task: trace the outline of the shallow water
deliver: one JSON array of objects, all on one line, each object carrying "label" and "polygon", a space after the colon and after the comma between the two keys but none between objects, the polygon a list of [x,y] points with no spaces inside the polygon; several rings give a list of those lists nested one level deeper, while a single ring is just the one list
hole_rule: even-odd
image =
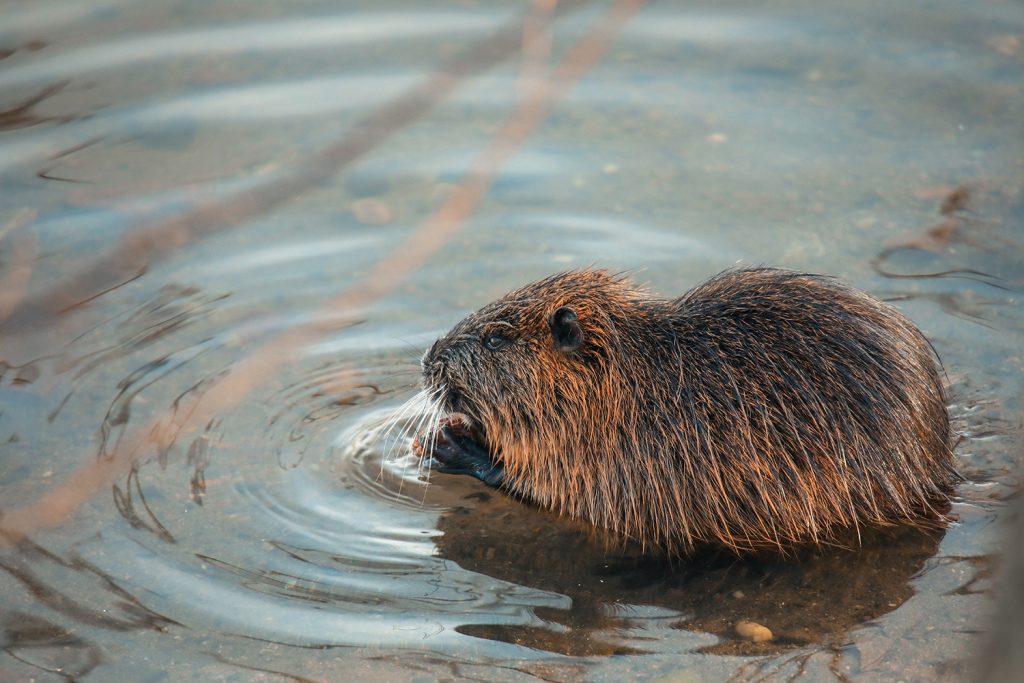
[{"label": "shallow water", "polygon": [[[0,680],[722,680],[955,680],[964,676],[990,625],[992,559],[999,554],[1003,501],[1013,490],[1021,440],[1024,257],[1024,10],[1014,1],[807,4],[660,3],[623,22],[618,40],[503,167],[483,202],[446,246],[403,279],[362,297],[350,293],[447,198],[520,100],[520,10],[509,3],[170,3],[64,1],[0,5],[0,528]],[[939,535],[904,531],[866,536],[862,548],[740,561],[710,554],[671,564],[609,546],[589,530],[515,502],[463,478],[422,473],[405,450],[415,419],[387,440],[375,428],[416,391],[419,356],[432,339],[467,312],[517,285],[564,268],[592,264],[628,271],[657,291],[673,295],[740,261],[832,273],[901,307],[932,339],[949,377],[963,483],[952,508],[959,521]],[[552,24],[554,60],[561,60],[608,12],[606,3],[564,2]],[[766,624],[777,637],[769,644],[742,643],[731,628],[741,618]],[[458,76],[450,93],[429,77],[440,64]]]}]

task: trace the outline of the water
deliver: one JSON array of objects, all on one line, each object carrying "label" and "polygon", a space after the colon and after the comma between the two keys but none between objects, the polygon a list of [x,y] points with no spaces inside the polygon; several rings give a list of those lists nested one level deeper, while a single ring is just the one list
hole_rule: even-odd
[{"label": "water", "polygon": [[[509,3],[165,3],[3,3],[0,30],[0,522],[0,680],[686,680],[751,679],[956,680],[965,675],[989,628],[993,566],[1021,439],[1024,259],[1023,10],[1015,2],[802,4],[660,3],[617,23],[622,35],[504,165],[474,213],[436,254],[421,248],[400,270],[374,268],[451,194],[521,100],[521,11]],[[663,294],[676,294],[737,261],[830,272],[901,307],[932,339],[949,377],[963,483],[952,508],[959,521],[943,533],[894,532],[869,535],[861,548],[739,561],[709,553],[673,564],[610,548],[587,529],[517,503],[460,477],[424,476],[399,442],[380,440],[372,428],[415,392],[422,349],[465,313],[517,285],[564,268],[593,264],[626,271]],[[560,61],[608,14],[607,3],[564,2],[552,25],[551,60]],[[743,618],[772,627],[773,643],[745,644],[731,630]],[[429,81],[440,63],[457,78]]]}]

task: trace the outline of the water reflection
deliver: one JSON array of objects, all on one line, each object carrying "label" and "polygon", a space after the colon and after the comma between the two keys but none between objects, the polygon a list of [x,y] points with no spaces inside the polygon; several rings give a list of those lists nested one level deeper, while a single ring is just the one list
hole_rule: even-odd
[{"label": "water reflection", "polygon": [[68,681],[76,681],[87,675],[104,660],[100,647],[76,635],[74,631],[32,615],[16,612],[0,613],[0,622],[2,630],[0,637],[0,647],[13,658],[37,670],[48,673]]},{"label": "water reflection", "polygon": [[[977,216],[970,211],[976,192],[965,184],[944,192],[938,212],[941,220],[906,236],[894,239],[872,260],[872,265],[880,275],[893,279],[921,279],[960,278],[1001,290],[1018,290],[1024,286],[1024,281],[1016,277],[1014,263],[1000,263],[1001,259],[992,257],[1001,253],[1019,254],[1024,246],[1020,238],[1006,234],[1002,226],[983,215]],[[996,272],[987,272],[971,266],[971,262],[983,262],[990,270],[995,266]],[[938,262],[948,267],[937,269],[914,261]]]},{"label": "water reflection", "polygon": [[[518,585],[568,596],[567,606],[535,609],[540,625],[474,625],[459,627],[462,633],[578,656],[632,652],[644,649],[633,640],[623,642],[616,632],[676,628],[719,636],[721,643],[701,648],[705,652],[721,654],[754,654],[785,650],[801,645],[842,643],[851,629],[897,608],[913,594],[910,582],[938,548],[942,532],[903,528],[887,530],[866,529],[843,539],[849,547],[802,550],[787,558],[770,555],[743,558],[708,548],[689,558],[669,560],[598,537],[589,529],[528,506],[501,499],[483,489],[468,495],[458,507],[440,517],[438,528],[445,533],[437,541],[441,556],[457,562],[462,568]],[[733,627],[742,620],[769,626],[775,637],[770,642],[755,644],[738,637]],[[439,477],[439,485],[446,485],[450,477]]]},{"label": "water reflection", "polygon": [[[77,623],[113,631],[152,630],[163,631],[176,622],[148,609],[138,598],[122,588],[110,574],[75,554],[69,559],[63,559],[27,539],[15,539],[5,535],[5,539],[17,547],[19,553],[6,555],[0,562],[0,569],[18,581],[40,602],[61,615]],[[74,598],[65,591],[71,587],[75,592]]]},{"label": "water reflection", "polygon": [[[443,202],[541,71],[522,77],[522,6],[346,8],[331,2],[156,4],[66,1],[7,8],[0,33],[0,428],[0,523],[34,531],[0,538],[0,679],[179,680],[286,678],[305,680],[477,679],[482,680],[778,679],[954,679],[984,630],[997,516],[1016,486],[1011,468],[1020,449],[1024,272],[1019,122],[1023,17],[1005,2],[941,3],[937,10],[875,1],[761,11],[742,3],[652,3],[507,164],[465,230],[389,296],[339,313],[324,308]],[[678,292],[738,261],[829,272],[895,303],[926,331],[945,363],[964,483],[944,536],[902,530],[866,533],[859,550],[808,551],[787,559],[702,555],[669,563],[609,544],[582,528],[455,477],[427,476],[405,452],[415,418],[382,442],[377,426],[416,389],[419,355],[440,331],[503,291],[558,270],[592,264],[629,271],[659,292]],[[552,53],[560,59],[609,4],[564,0],[554,23]],[[320,330],[270,359],[262,384],[250,380],[248,360],[260,344],[304,325]],[[204,420],[189,420],[213,386],[232,375],[245,387],[238,401]],[[769,644],[745,643],[733,631],[739,619],[761,622],[776,634]]]},{"label": "water reflection", "polygon": [[61,91],[68,83],[62,82],[45,88],[21,102],[17,104],[0,110],[0,131],[18,129],[49,122],[67,122],[70,118],[58,117],[48,117],[32,112],[38,105]]}]

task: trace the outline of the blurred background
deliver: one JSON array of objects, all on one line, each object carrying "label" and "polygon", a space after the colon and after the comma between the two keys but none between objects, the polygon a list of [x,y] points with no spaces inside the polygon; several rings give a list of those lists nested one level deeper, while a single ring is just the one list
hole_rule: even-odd
[{"label": "blurred background", "polygon": [[[165,680],[726,680],[959,680],[969,675],[992,627],[993,588],[1021,446],[1024,327],[1024,10],[1018,0],[859,2],[422,2],[0,0],[0,595],[0,680],[160,681]],[[963,475],[945,534],[871,534],[859,551],[822,551],[787,559],[702,557],[674,565],[609,548],[588,531],[455,477],[426,477],[406,451],[418,417],[406,414],[389,435],[378,428],[417,392],[418,358],[433,339],[465,314],[515,286],[564,269],[591,264],[623,271],[667,297],[735,264],[767,264],[832,274],[896,305],[922,328],[945,363]],[[738,619],[761,622],[776,635],[769,643],[745,643],[732,629]],[[1021,627],[1012,613],[993,628],[1003,636]]]}]

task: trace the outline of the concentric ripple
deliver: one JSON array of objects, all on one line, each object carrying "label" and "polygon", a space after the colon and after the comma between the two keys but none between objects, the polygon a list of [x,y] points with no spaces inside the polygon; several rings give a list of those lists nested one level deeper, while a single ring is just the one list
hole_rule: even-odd
[{"label": "concentric ripple", "polygon": [[[983,643],[1006,498],[1013,496],[1022,437],[1024,238],[1020,123],[1024,18],[1005,1],[894,3],[877,0],[761,9],[746,3],[649,3],[501,169],[476,212],[426,265],[395,280],[388,295],[339,306],[450,194],[546,70],[522,61],[523,11],[546,3],[396,3],[341,7],[334,1],[198,3],[63,0],[6,4],[0,24],[0,501],[0,680],[547,680],[940,680],[961,677]],[[435,415],[420,392],[419,359],[435,338],[470,311],[523,283],[568,268],[595,265],[626,273],[667,297],[735,264],[772,264],[835,275],[898,306],[923,329],[945,363],[962,474],[945,531],[868,530],[848,548],[808,549],[786,557],[738,558],[713,551],[668,560],[464,478],[427,471],[409,445]],[[559,0],[551,21],[551,59],[569,59],[613,3]],[[774,631],[771,643],[747,643],[734,630],[737,621],[756,621]]]}]

